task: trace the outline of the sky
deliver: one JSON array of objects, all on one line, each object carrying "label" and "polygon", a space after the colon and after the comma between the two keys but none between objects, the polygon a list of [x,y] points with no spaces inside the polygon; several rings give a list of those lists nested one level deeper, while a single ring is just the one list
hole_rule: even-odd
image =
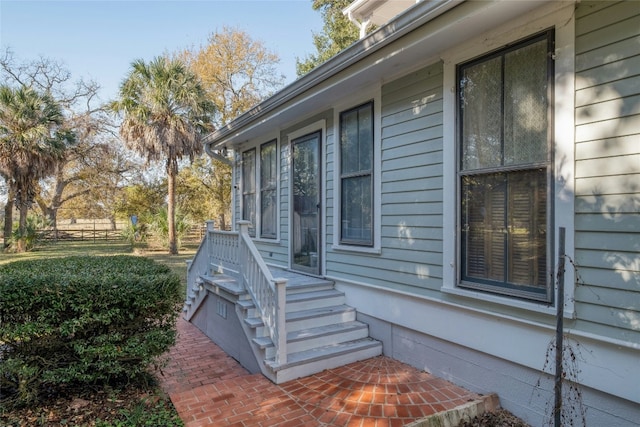
[{"label": "sky", "polygon": [[79,79],[94,80],[101,86],[100,97],[104,101],[115,99],[120,84],[130,69],[131,62],[137,59],[150,60],[165,53],[172,53],[185,48],[205,46],[209,35],[227,26],[238,28],[248,33],[252,39],[261,41],[267,49],[280,57],[279,72],[286,76],[286,84],[296,79],[295,66],[296,58],[304,58],[315,51],[312,40],[312,32],[321,32],[323,23],[320,12],[312,10],[312,0],[84,0],[64,1],[0,0],[0,44],[3,52],[8,47],[19,61],[34,60],[41,56],[62,62],[71,73],[74,81]]}]

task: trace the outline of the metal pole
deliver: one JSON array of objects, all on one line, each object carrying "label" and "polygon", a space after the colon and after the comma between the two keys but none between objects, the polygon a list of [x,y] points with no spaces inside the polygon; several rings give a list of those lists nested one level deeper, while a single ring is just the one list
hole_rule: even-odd
[{"label": "metal pole", "polygon": [[558,255],[557,280],[557,321],[556,325],[555,378],[554,395],[555,393],[554,416],[554,423],[555,427],[561,427],[562,395],[563,365],[562,367],[563,357],[563,323],[564,301],[564,281],[565,259],[565,227],[559,227],[559,248]]}]

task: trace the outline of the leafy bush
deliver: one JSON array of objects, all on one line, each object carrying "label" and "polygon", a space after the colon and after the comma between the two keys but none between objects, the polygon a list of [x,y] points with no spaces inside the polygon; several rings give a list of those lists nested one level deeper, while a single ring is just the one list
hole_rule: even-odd
[{"label": "leafy bush", "polygon": [[[159,242],[164,247],[168,246],[169,240],[168,211],[166,207],[162,207],[153,217],[153,221],[151,225],[151,233]],[[181,246],[182,240],[189,230],[192,224],[189,218],[181,213],[179,209],[176,209],[175,217],[176,239],[176,243],[179,249]]]},{"label": "leafy bush", "polygon": [[137,224],[128,223],[122,230],[121,234],[124,240],[128,242],[132,246],[134,246],[138,243],[142,243],[146,242],[148,236],[148,232],[147,227],[145,223],[138,222]]},{"label": "leafy bush", "polygon": [[21,239],[24,243],[24,248],[28,251],[33,250],[43,237],[41,230],[45,229],[51,225],[51,222],[47,219],[41,216],[35,215],[27,215],[26,227],[22,233],[17,224],[14,225],[11,238],[10,245],[11,249],[15,249]]},{"label": "leafy bush", "polygon": [[159,357],[175,343],[175,323],[181,298],[179,279],[168,267],[146,258],[130,256],[98,257],[87,256],[14,262],[0,267],[0,386],[4,398],[8,392],[15,404],[26,404],[32,402],[44,391],[67,385],[121,384],[146,374],[149,365],[161,363]]}]

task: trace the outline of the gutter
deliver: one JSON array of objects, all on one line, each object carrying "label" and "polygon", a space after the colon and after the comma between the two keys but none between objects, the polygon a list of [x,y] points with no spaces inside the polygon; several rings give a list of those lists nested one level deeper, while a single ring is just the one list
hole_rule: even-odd
[{"label": "gutter", "polygon": [[356,63],[446,12],[465,0],[437,0],[433,1],[425,1],[418,3],[406,12],[398,16],[382,27],[352,45],[287,86],[238,117],[231,122],[204,137],[205,150],[208,154],[213,156],[212,146],[223,144],[223,140],[233,135],[239,135],[246,126],[264,117],[282,105],[334,76]]},{"label": "gutter", "polygon": [[[230,166],[233,166],[233,162],[228,158],[227,157],[220,154],[212,149],[211,144],[207,143],[206,142],[206,136],[205,138],[205,142],[204,147],[205,151],[208,155],[214,159],[224,163]],[[223,150],[227,150],[225,149],[223,148]]]}]

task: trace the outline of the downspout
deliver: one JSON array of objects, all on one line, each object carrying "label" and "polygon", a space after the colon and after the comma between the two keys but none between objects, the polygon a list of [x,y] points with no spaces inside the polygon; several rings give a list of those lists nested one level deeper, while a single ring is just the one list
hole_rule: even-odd
[{"label": "downspout", "polygon": [[353,15],[351,11],[350,10],[347,14],[348,19],[355,25],[359,28],[359,38],[362,39],[366,36],[366,32],[367,28],[371,22],[371,18],[370,17],[362,22],[358,21]]},{"label": "downspout", "polygon": [[[223,155],[211,149],[211,144],[207,143],[204,144],[205,151],[209,156],[230,166],[233,166],[233,162],[230,159]],[[224,151],[226,151],[226,148],[224,148]]]}]

